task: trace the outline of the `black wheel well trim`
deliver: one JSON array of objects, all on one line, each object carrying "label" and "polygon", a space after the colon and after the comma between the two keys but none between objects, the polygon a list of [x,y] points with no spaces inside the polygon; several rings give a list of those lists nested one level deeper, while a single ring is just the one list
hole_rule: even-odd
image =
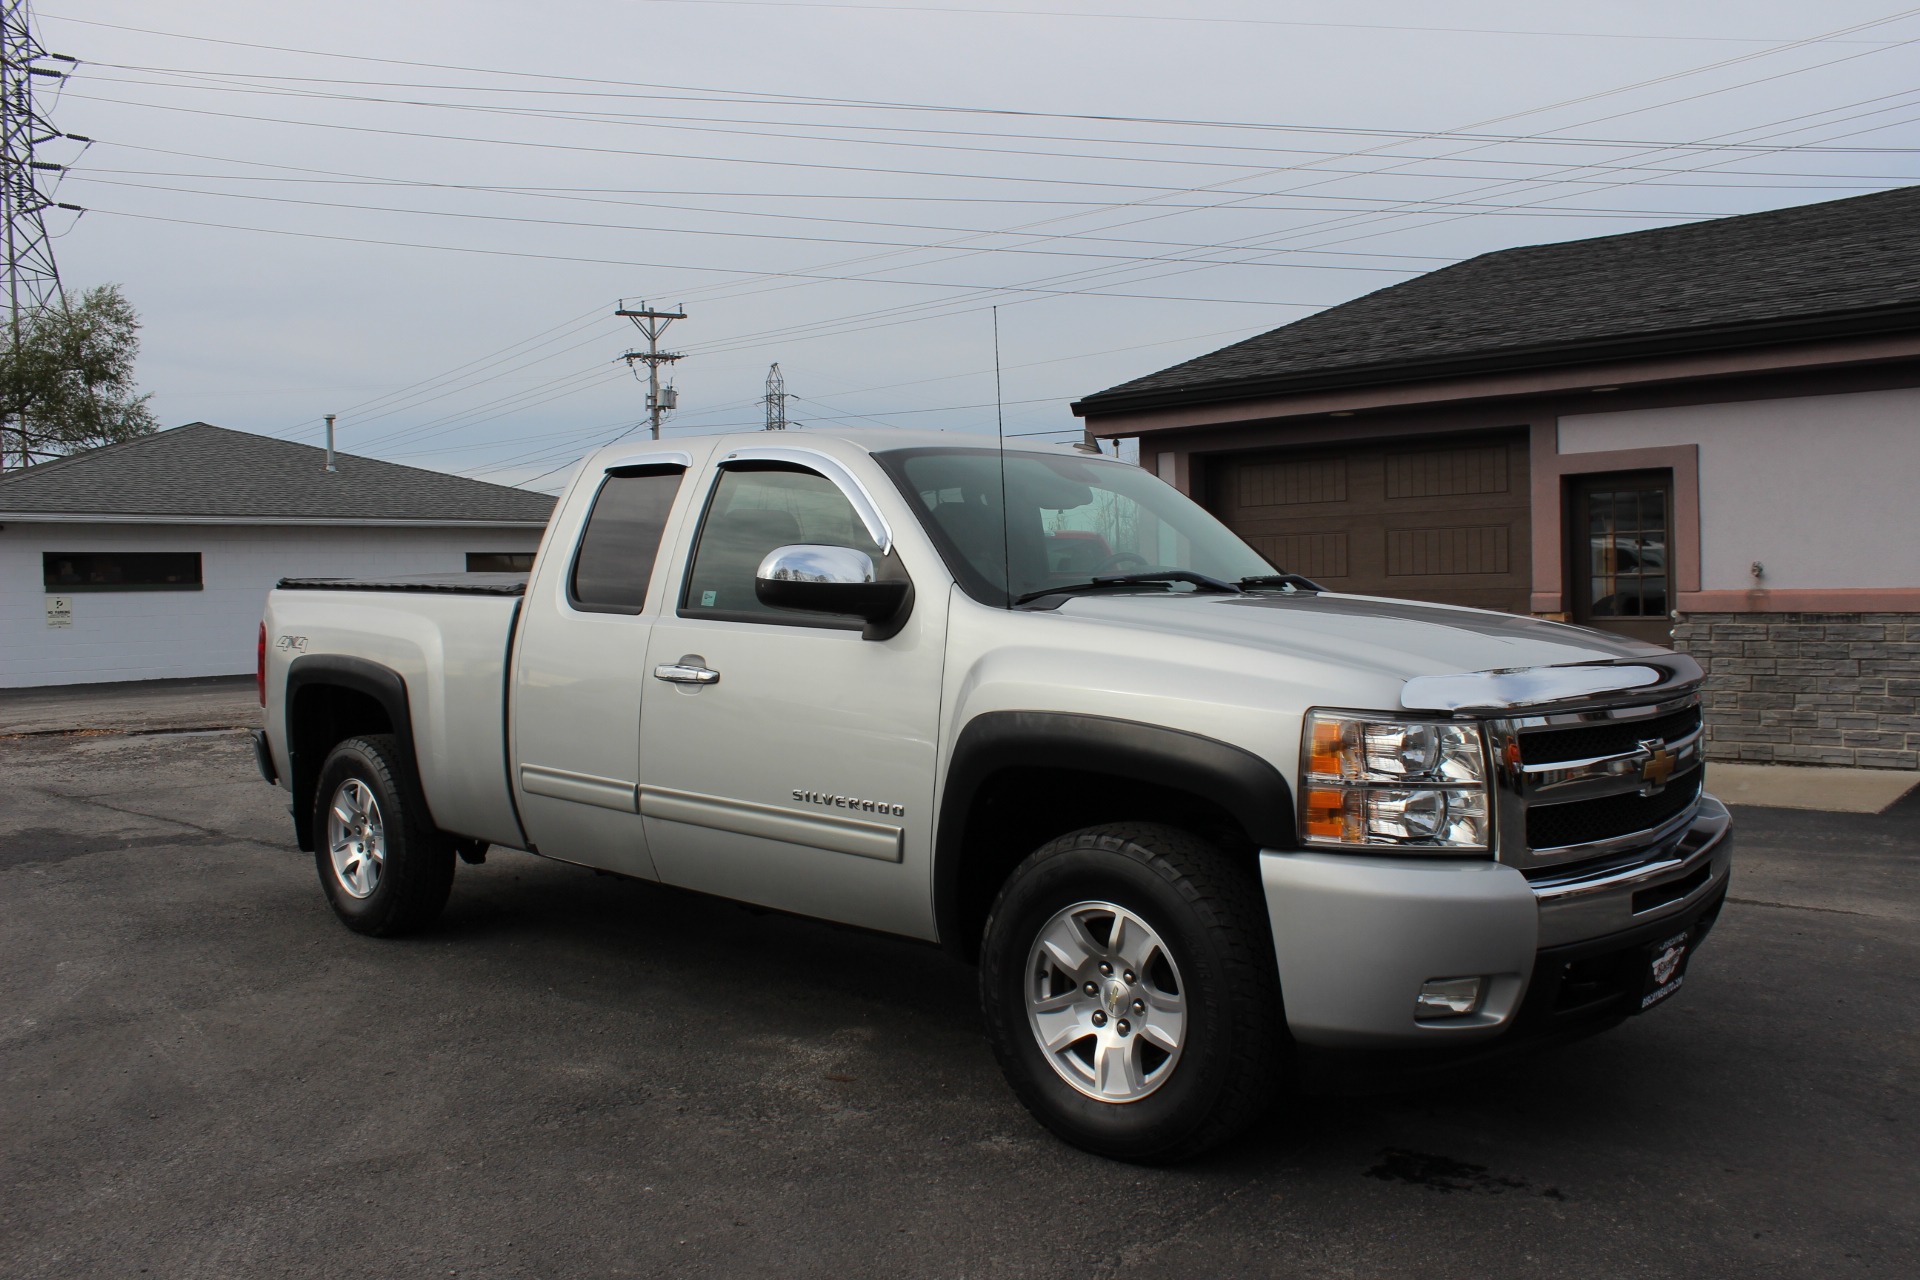
[{"label": "black wheel well trim", "polygon": [[[295,717],[301,691],[312,686],[340,688],[367,696],[383,709],[411,771],[415,755],[408,691],[404,676],[384,665],[348,655],[319,654],[297,657],[289,666],[284,699],[285,729],[296,834],[300,849],[313,851],[312,803],[326,753],[337,743],[328,743],[317,759],[300,749]],[[416,801],[431,816],[417,790],[417,778],[413,780]]]},{"label": "black wheel well trim", "polygon": [[1034,768],[1092,773],[1193,795],[1230,814],[1250,840],[1261,847],[1291,848],[1297,843],[1292,788],[1274,764],[1244,748],[1192,732],[1148,723],[1090,714],[1003,710],[983,713],[971,719],[956,737],[943,787],[933,850],[933,891],[936,928],[943,945],[970,958],[979,939],[969,936],[968,905],[962,890],[968,850],[968,825],[981,791],[992,778],[1011,769]]}]

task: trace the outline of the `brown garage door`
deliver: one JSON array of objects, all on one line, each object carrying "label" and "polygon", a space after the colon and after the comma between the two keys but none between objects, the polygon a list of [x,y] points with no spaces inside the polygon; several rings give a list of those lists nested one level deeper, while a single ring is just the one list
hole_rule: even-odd
[{"label": "brown garage door", "polygon": [[1528,450],[1524,433],[1450,441],[1443,445],[1428,441],[1238,455],[1210,464],[1209,506],[1230,526],[1277,566],[1312,578],[1333,590],[1428,600],[1524,613],[1529,609],[1531,547]]}]

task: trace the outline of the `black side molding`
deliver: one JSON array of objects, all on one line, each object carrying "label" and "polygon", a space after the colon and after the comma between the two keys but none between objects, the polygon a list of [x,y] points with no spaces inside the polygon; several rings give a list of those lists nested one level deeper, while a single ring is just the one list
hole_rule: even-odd
[{"label": "black side molding", "polygon": [[1107,717],[1052,712],[1004,711],[984,713],[968,723],[956,742],[943,791],[934,851],[935,919],[941,938],[951,944],[960,941],[967,909],[961,889],[970,816],[977,796],[990,777],[1007,770],[1037,769],[1082,771],[1190,793],[1219,806],[1234,818],[1250,839],[1264,847],[1293,847],[1296,838],[1291,788],[1273,764],[1243,748],[1182,730]]}]

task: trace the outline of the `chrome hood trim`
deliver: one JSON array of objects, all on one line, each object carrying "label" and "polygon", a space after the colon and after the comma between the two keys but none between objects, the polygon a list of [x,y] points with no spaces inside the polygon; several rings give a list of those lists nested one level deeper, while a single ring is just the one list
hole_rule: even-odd
[{"label": "chrome hood trim", "polygon": [[1414,677],[1403,685],[1401,704],[1407,710],[1450,712],[1502,712],[1570,704],[1617,702],[1629,694],[1634,701],[1654,701],[1702,681],[1704,672],[1690,656],[1669,652],[1647,661],[1590,663],[1490,670],[1463,674]]}]

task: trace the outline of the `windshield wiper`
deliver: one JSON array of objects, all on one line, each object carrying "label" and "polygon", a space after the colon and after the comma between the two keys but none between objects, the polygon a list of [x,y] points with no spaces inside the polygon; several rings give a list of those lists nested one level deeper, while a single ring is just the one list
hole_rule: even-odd
[{"label": "windshield wiper", "polygon": [[1185,583],[1194,586],[1196,590],[1233,594],[1244,594],[1244,586],[1188,570],[1170,569],[1123,575],[1094,577],[1087,582],[1055,586],[1022,594],[1013,601],[1014,605],[1024,604],[1051,595],[1074,594],[1116,587],[1162,583]]},{"label": "windshield wiper", "polygon": [[1265,587],[1276,587],[1287,592],[1324,592],[1325,587],[1301,575],[1283,572],[1278,574],[1244,577],[1238,580],[1238,587],[1244,591]]}]

